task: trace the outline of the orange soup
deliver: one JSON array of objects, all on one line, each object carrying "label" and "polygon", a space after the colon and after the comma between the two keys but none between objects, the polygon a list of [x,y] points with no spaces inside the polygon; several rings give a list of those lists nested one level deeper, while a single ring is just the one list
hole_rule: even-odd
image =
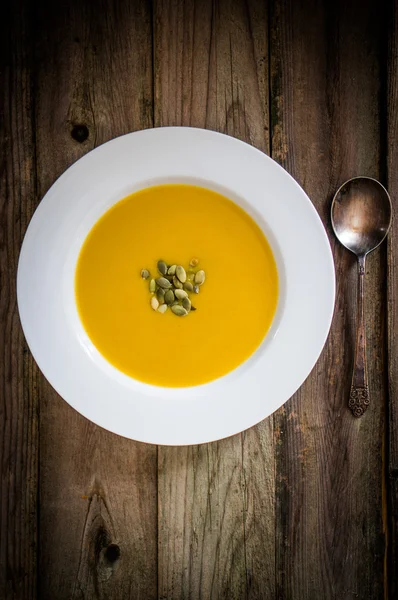
[{"label": "orange soup", "polygon": [[[224,196],[204,188],[187,185],[167,184],[144,189],[123,199],[104,214],[89,232],[79,255],[75,279],[76,300],[81,321],[91,340],[102,355],[119,370],[140,381],[160,386],[181,387],[203,384],[226,374],[242,363],[257,349],[269,329],[275,313],[278,297],[278,278],[276,264],[270,246],[261,230],[247,213]],[[163,315],[150,306],[149,280],[140,278],[141,269],[148,269],[153,277],[160,277],[156,267],[158,260],[187,267],[192,256],[200,260],[197,268],[205,271],[206,279],[198,294],[188,294],[196,310],[180,318],[168,310]]]}]

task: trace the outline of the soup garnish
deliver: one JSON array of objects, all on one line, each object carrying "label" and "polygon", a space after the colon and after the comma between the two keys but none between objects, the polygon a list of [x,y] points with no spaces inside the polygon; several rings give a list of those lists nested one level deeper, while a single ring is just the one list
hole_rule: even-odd
[{"label": "soup garnish", "polygon": [[[197,272],[190,270],[186,271],[182,265],[178,264],[174,264],[168,265],[164,260],[158,260],[157,267],[161,277],[157,278],[151,278],[149,284],[150,300],[150,304],[153,310],[163,314],[170,308],[172,313],[177,316],[186,316],[189,312],[197,310],[192,304],[189,293],[193,293],[198,294],[200,287],[205,281],[206,276],[204,270],[198,270]],[[145,280],[149,279],[151,275],[149,270],[145,268],[141,270],[141,277]],[[199,264],[199,259],[193,257],[188,265],[192,269]]]}]

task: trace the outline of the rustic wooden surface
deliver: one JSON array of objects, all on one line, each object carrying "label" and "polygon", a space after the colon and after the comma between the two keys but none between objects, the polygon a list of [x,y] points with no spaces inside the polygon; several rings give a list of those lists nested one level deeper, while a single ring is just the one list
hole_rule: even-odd
[{"label": "rustic wooden surface", "polygon": [[398,9],[397,4],[393,3],[388,14],[391,24],[391,34],[389,38],[388,55],[388,67],[386,91],[387,101],[387,183],[391,193],[394,213],[391,235],[388,240],[388,270],[387,287],[388,335],[387,339],[388,345],[387,355],[389,360],[388,383],[389,410],[388,414],[389,420],[387,456],[388,514],[389,544],[390,549],[388,567],[390,573],[395,573],[395,577],[391,577],[390,586],[391,599],[398,597],[398,262],[397,257],[398,235],[398,223],[397,219],[398,203],[398,148],[397,144],[398,136]]},{"label": "rustic wooden surface", "polygon": [[[398,544],[398,283],[396,219],[388,242],[367,262],[366,307],[371,408],[357,421],[347,409],[355,324],[355,260],[335,242],[330,228],[329,210],[332,193],[346,179],[359,173],[380,178],[389,188],[397,211],[398,61],[398,12],[394,4],[355,0],[328,2],[284,0],[133,0],[90,2],[86,0],[55,2],[16,0],[2,13],[0,67],[0,270],[0,599],[204,599],[253,600],[371,599],[397,598]],[[51,184],[70,164],[101,143],[129,131],[163,125],[192,125],[221,131],[246,141],[271,155],[295,177],[311,197],[328,231],[336,263],[337,295],[333,326],[322,356],[304,385],[277,413],[249,431],[220,442],[188,448],[157,448],[119,438],[85,420],[60,399],[41,375],[29,353],[17,317],[15,279],[19,249],[32,212]]]}]

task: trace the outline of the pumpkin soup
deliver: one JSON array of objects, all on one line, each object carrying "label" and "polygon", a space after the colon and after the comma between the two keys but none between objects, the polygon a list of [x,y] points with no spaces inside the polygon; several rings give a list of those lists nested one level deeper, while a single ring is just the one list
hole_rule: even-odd
[{"label": "pumpkin soup", "polygon": [[[228,373],[249,357],[261,343],[269,328],[275,313],[278,296],[278,275],[272,251],[262,231],[247,213],[227,198],[211,190],[190,185],[166,184],[144,189],[125,198],[109,209],[97,222],[89,233],[81,249],[76,269],[75,284],[77,306],[82,323],[94,345],[107,360],[121,371],[140,381],[165,387],[184,387],[206,383]],[[163,302],[150,287],[153,278],[158,280],[165,275],[158,268],[163,260],[168,266],[185,265],[188,272],[191,259],[196,256],[194,272],[205,272],[206,282],[196,293],[188,294],[194,310],[189,310],[189,317],[179,318],[171,310],[159,309]],[[186,295],[178,294],[181,304]]]}]

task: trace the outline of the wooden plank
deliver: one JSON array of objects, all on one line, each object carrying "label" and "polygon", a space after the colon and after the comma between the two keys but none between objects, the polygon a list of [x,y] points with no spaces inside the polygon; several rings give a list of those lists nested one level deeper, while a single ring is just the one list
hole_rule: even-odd
[{"label": "wooden plank", "polygon": [[[156,488],[157,459],[155,447],[136,443],[113,435],[87,421],[61,400],[42,378],[41,382],[40,463],[40,573],[39,595],[40,599],[103,598],[145,600],[157,597],[157,505]],[[152,66],[151,17],[148,2],[102,2],[94,4],[83,0],[71,3],[39,3],[37,11],[37,63],[36,128],[39,195],[43,195],[56,178],[74,161],[94,147],[115,136],[152,125]]]},{"label": "wooden plank", "polygon": [[27,350],[19,321],[16,300],[16,275],[20,246],[28,223],[36,204],[36,182],[34,140],[32,124],[32,62],[29,50],[32,39],[30,8],[27,2],[18,1],[2,9],[0,44],[0,88],[2,112],[0,122],[0,348],[0,583],[0,598],[5,599],[25,600],[36,598],[37,536],[38,421],[37,369]]},{"label": "wooden plank", "polygon": [[[274,597],[274,468],[272,430],[272,419],[240,436],[194,448],[159,448],[159,598],[223,598],[234,599]],[[158,1],[154,4],[155,125],[187,125],[212,129],[233,135],[263,150],[268,151],[268,71],[267,10],[266,3],[255,0],[247,1],[196,2]]]},{"label": "wooden plank", "polygon": [[207,0],[199,4],[191,0],[182,3],[175,0],[156,0],[154,7],[154,59],[155,81],[155,126],[181,125],[207,128],[227,133],[248,142],[265,151],[268,149],[268,93],[267,16],[266,5],[259,0],[252,0],[248,3],[225,0],[216,3]]},{"label": "wooden plank", "polygon": [[382,598],[384,593],[385,536],[383,531],[382,490],[384,482],[383,452],[385,400],[384,353],[385,336],[384,309],[385,247],[369,258],[366,275],[366,310],[371,407],[361,419],[355,419],[347,408],[353,353],[356,299],[356,269],[354,257],[337,244],[331,231],[329,215],[331,198],[338,185],[348,178],[360,174],[378,177],[380,173],[380,126],[379,101],[381,69],[379,59],[382,48],[381,11],[372,2],[326,3],[277,0],[273,3],[271,49],[272,154],[305,188],[319,212],[329,234],[335,259],[337,286],[336,306],[332,329],[324,352],[314,371],[300,390],[275,416],[277,492],[277,547],[276,562],[277,598],[309,599]]},{"label": "wooden plank", "polygon": [[388,547],[389,551],[388,571],[389,575],[389,596],[392,600],[398,596],[398,447],[398,302],[398,264],[397,260],[398,230],[397,214],[398,210],[398,175],[397,171],[398,155],[398,150],[396,141],[398,136],[398,9],[396,3],[392,2],[388,16],[388,21],[390,25],[389,34],[388,71],[387,103],[388,117],[387,139],[388,173],[388,186],[393,206],[393,219],[391,231],[388,240],[388,301],[387,305],[388,313],[388,356],[389,396],[388,473],[389,477],[388,486],[388,501],[390,510]]}]

